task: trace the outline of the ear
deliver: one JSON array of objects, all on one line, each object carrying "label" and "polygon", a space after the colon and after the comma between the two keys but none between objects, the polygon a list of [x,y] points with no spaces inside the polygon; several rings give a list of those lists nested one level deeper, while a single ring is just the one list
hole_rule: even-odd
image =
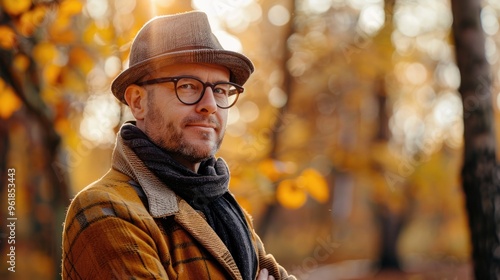
[{"label": "ear", "polygon": [[125,91],[124,97],[130,109],[136,120],[141,121],[143,120],[146,114],[147,110],[147,96],[148,92],[142,87],[132,84],[127,87]]}]

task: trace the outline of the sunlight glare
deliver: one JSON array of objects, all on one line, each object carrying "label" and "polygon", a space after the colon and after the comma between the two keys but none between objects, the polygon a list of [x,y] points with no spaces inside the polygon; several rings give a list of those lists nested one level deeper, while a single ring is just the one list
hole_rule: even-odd
[{"label": "sunlight glare", "polygon": [[244,102],[240,105],[238,107],[240,111],[241,115],[241,120],[247,123],[249,123],[255,121],[258,117],[260,113],[258,106],[254,102],[250,101],[245,101],[247,102]]},{"label": "sunlight glare", "polygon": [[428,32],[434,32],[446,30],[451,26],[452,20],[451,12],[445,4],[439,1],[431,0],[424,0],[416,2],[412,1],[399,3],[396,7],[394,17],[397,29],[403,34],[409,37],[415,37]]},{"label": "sunlight glare", "polygon": [[302,9],[304,9],[306,13],[311,13],[320,14],[326,12],[331,6],[331,5],[330,1],[320,0],[308,0],[304,1]]},{"label": "sunlight glare", "polygon": [[174,0],[154,0],[155,4],[162,8],[167,8],[174,3]]},{"label": "sunlight glare", "polygon": [[107,0],[87,0],[86,6],[86,10],[90,16],[92,18],[96,20],[100,19],[106,16],[109,7],[108,2]]},{"label": "sunlight glare", "polygon": [[114,129],[118,124],[120,120],[119,118],[120,114],[120,108],[113,95],[106,93],[102,94],[95,94],[90,96],[86,104],[83,115],[83,119],[80,124],[80,134],[84,138],[100,145],[112,145],[115,141],[115,133]]},{"label": "sunlight glare", "polygon": [[499,56],[496,43],[491,37],[487,37],[485,40],[485,55],[489,63],[493,65],[493,64],[497,63]]},{"label": "sunlight glare", "polygon": [[433,112],[433,116],[436,123],[442,131],[447,130],[450,126],[456,122],[460,122],[462,118],[462,104],[461,100],[456,93],[450,92],[439,93]]},{"label": "sunlight glare", "polygon": [[457,66],[453,63],[449,63],[445,64],[444,63],[437,66],[435,72],[436,70],[436,73],[437,81],[443,86],[456,90],[460,85],[460,79],[461,79],[459,70]]},{"label": "sunlight glare", "polygon": [[217,38],[224,49],[233,51],[237,52],[241,52],[242,50],[242,45],[238,38],[232,35],[225,31],[221,30],[218,30],[214,31],[214,34]]},{"label": "sunlight glare", "polygon": [[239,109],[237,106],[234,106],[229,109],[228,116],[227,125],[231,125],[235,123],[238,123],[240,118],[240,114]]},{"label": "sunlight glare", "polygon": [[112,78],[116,76],[122,69],[121,67],[122,63],[119,57],[115,56],[111,56],[105,60],[104,69],[105,72],[107,76]]},{"label": "sunlight glare", "polygon": [[103,69],[99,67],[94,67],[89,73],[86,80],[89,90],[94,91],[102,90],[106,89],[109,85],[109,82],[107,77],[106,74]]},{"label": "sunlight glare", "polygon": [[383,6],[383,0],[345,0],[349,6],[350,6],[355,9],[360,10],[361,10],[366,7],[372,5],[382,4]]},{"label": "sunlight glare", "polygon": [[123,15],[127,15],[133,12],[136,7],[136,0],[115,0],[114,5],[115,11],[119,14]]},{"label": "sunlight glare", "polygon": [[268,19],[270,23],[276,26],[282,26],[288,23],[290,19],[290,14],[289,10],[285,7],[281,5],[275,5],[269,9],[268,14]]},{"label": "sunlight glare", "polygon": [[377,4],[372,5],[368,5],[364,7],[361,11],[359,18],[358,25],[362,31],[370,35],[372,35],[376,33],[383,27],[385,19],[385,13],[383,5]]},{"label": "sunlight glare", "polygon": [[286,94],[281,88],[277,87],[273,87],[270,91],[268,97],[269,101],[272,106],[276,108],[280,108],[284,106],[286,104],[287,100],[288,99]]},{"label": "sunlight glare", "polygon": [[481,14],[481,21],[483,29],[485,33],[492,36],[496,34],[498,32],[499,28],[499,24],[495,10],[491,7],[487,6],[482,9]]},{"label": "sunlight glare", "polygon": [[423,84],[426,80],[428,75],[425,66],[420,63],[415,62],[408,65],[407,66],[405,72],[406,79],[411,83],[415,85]]}]

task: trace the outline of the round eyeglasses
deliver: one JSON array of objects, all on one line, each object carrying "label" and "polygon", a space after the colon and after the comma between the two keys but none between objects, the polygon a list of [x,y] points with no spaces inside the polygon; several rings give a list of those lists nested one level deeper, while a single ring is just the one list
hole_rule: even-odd
[{"label": "round eyeglasses", "polygon": [[217,82],[213,83],[203,82],[196,77],[188,76],[179,76],[175,77],[166,77],[138,82],[134,83],[139,86],[149,85],[161,83],[173,82],[176,95],[179,101],[186,105],[193,105],[199,102],[203,97],[208,86],[212,89],[215,101],[217,106],[222,109],[226,109],[232,107],[236,102],[239,96],[244,90],[244,88],[234,83],[228,82]]}]

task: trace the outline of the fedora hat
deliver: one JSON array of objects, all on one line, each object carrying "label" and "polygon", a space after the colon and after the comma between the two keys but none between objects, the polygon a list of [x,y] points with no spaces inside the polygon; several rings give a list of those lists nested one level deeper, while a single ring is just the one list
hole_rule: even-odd
[{"label": "fedora hat", "polygon": [[242,54],[228,50],[224,50],[212,31],[206,14],[198,11],[194,11],[173,15],[157,16],[146,23],[139,31],[132,43],[129,59],[129,67],[120,73],[113,81],[111,85],[111,90],[115,97],[125,104],[124,93],[126,88],[147,74],[161,67],[174,64],[193,63],[205,63],[221,65],[229,69],[230,73],[230,81],[240,85],[245,83],[254,69],[252,62]]}]

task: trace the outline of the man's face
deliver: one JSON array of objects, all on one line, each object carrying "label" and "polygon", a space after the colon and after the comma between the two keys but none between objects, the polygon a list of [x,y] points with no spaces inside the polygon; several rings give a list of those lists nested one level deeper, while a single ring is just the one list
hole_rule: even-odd
[{"label": "man's face", "polygon": [[[217,107],[211,87],[207,87],[204,96],[196,105],[185,105],[178,100],[175,94],[173,81],[159,84],[145,86],[147,93],[147,103],[145,115],[141,128],[155,144],[170,152],[173,158],[189,168],[196,170],[199,162],[215,154],[219,148],[224,136],[227,121],[228,109],[221,109]],[[164,67],[145,78],[152,79],[167,77],[174,77],[182,75],[194,76],[204,82],[213,83],[223,81],[229,81],[229,71],[225,67],[209,64],[184,64]]]}]

